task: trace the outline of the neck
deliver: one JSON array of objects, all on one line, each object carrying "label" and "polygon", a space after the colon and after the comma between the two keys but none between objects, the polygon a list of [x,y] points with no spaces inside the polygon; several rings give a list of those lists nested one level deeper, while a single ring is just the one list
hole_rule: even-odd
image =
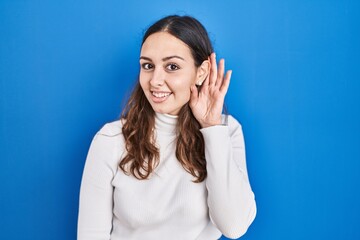
[{"label": "neck", "polygon": [[178,119],[178,116],[166,114],[159,113],[155,113],[155,129],[158,129],[156,130],[164,132],[175,133],[176,131],[176,127]]}]

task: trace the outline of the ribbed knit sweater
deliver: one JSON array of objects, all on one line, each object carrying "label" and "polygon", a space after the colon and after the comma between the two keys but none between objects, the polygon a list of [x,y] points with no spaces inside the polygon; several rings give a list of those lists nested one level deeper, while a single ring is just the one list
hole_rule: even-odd
[{"label": "ribbed knit sweater", "polygon": [[155,129],[156,143],[160,152],[160,162],[148,180],[139,180],[131,175],[127,175],[117,166],[126,152],[122,130],[122,124],[120,120],[105,125],[96,135],[91,144],[86,161],[81,184],[78,225],[78,240],[130,240],[134,239],[149,240],[156,239],[206,240],[219,239],[222,233],[229,238],[238,238],[244,234],[256,216],[256,206],[254,196],[249,183],[246,165],[244,140],[241,126],[233,117],[228,116],[227,124],[204,128],[200,130],[204,138],[205,144],[205,154],[207,165],[207,177],[202,183],[193,183],[194,177],[184,169],[175,156],[176,142],[176,128],[177,117],[169,115],[156,113],[155,122]]}]

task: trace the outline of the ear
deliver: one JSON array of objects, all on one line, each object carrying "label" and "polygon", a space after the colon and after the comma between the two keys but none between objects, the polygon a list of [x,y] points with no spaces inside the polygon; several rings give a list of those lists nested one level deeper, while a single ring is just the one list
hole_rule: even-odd
[{"label": "ear", "polygon": [[210,61],[208,60],[204,60],[201,65],[198,67],[197,71],[197,75],[195,84],[199,86],[201,86],[204,81],[205,81],[209,74],[210,68]]}]

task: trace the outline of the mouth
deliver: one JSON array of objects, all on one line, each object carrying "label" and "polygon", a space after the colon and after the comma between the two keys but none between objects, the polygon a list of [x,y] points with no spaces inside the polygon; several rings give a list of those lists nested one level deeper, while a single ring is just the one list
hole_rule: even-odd
[{"label": "mouth", "polygon": [[151,91],[152,101],[156,103],[160,103],[165,101],[172,93],[173,92],[161,92]]}]

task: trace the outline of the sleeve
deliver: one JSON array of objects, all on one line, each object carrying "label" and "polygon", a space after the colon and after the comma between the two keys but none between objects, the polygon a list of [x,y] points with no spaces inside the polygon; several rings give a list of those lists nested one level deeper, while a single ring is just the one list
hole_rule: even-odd
[{"label": "sleeve", "polygon": [[87,156],[82,178],[80,191],[79,208],[78,223],[77,240],[109,240],[112,228],[113,206],[113,188],[112,183],[115,173],[114,160],[116,157],[114,136],[104,135],[100,129],[100,132],[96,134],[92,142]]},{"label": "sleeve", "polygon": [[210,218],[217,227],[226,237],[235,239],[241,237],[246,231],[255,218],[256,212],[256,205],[254,195],[251,188],[247,174],[245,154],[245,147],[242,129],[240,124],[232,117],[228,115],[229,121],[228,126],[220,125],[201,129],[205,143],[205,155],[207,163],[207,169],[208,175],[206,181],[206,185],[208,192],[208,203]]}]

